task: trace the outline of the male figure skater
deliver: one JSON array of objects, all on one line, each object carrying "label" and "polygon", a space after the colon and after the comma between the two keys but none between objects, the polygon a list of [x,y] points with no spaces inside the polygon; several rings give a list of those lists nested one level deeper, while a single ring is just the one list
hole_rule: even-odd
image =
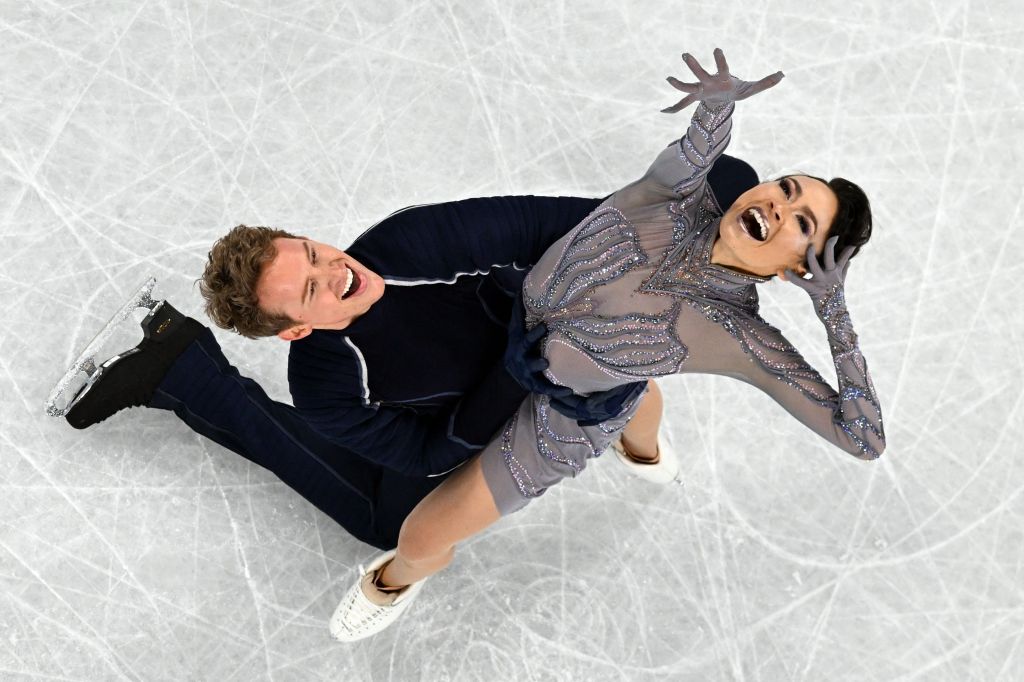
[{"label": "male figure skater", "polygon": [[[96,368],[88,348],[54,391],[65,391],[70,374],[86,371],[90,380],[63,408],[49,407],[77,428],[86,428],[127,407],[143,405],[173,411],[194,430],[266,468],[358,538],[381,549],[394,548],[403,519],[453,469],[484,447],[529,393],[505,367],[512,303],[528,270],[547,249],[601,203],[601,198],[493,197],[402,209],[366,231],[345,251],[275,229],[238,227],[214,245],[200,286],[214,323],[252,338],[274,335],[291,342],[288,376],[294,407],[271,400],[255,382],[238,374],[223,355],[210,330],[175,311],[168,302],[140,301],[152,311],[142,325],[146,336],[139,345]],[[636,472],[658,481],[673,478],[679,465],[656,436],[662,405],[649,394],[634,421],[637,448],[625,447],[619,454]],[[710,174],[711,191],[723,210],[758,181],[755,172],[743,161],[723,156]],[[565,394],[563,402],[583,418],[599,419],[626,398],[622,395],[589,399]],[[514,339],[509,358],[527,358],[544,329]],[[515,373],[543,378],[540,359]]]}]

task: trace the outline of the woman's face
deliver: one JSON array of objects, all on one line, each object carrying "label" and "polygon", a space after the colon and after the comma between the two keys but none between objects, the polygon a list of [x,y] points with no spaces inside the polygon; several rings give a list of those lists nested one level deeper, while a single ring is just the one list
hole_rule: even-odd
[{"label": "woman's face", "polygon": [[719,237],[713,246],[711,262],[744,272],[763,276],[780,275],[788,268],[802,275],[807,272],[806,257],[808,246],[813,244],[815,252],[819,256],[823,251],[828,231],[838,208],[838,200],[829,186],[820,181],[803,175],[793,175],[759,184],[742,194],[732,205],[721,219]]}]

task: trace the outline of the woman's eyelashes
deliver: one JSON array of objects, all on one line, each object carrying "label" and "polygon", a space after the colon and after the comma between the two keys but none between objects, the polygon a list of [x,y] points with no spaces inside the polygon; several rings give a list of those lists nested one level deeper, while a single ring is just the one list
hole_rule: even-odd
[{"label": "woman's eyelashes", "polygon": [[809,236],[811,230],[810,225],[808,220],[801,215],[797,215],[798,224],[800,225],[801,231],[805,236]]},{"label": "woman's eyelashes", "polygon": [[[809,236],[811,230],[809,222],[803,215],[797,215],[797,221],[802,233],[806,236]],[[792,194],[792,190],[789,184],[789,178],[783,178],[778,182],[787,200],[791,198]]]}]

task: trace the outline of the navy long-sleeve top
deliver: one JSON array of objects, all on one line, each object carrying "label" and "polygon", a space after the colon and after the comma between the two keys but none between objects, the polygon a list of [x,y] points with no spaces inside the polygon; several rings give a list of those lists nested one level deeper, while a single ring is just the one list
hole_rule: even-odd
[{"label": "navy long-sleeve top", "polygon": [[[386,280],[383,296],[344,330],[317,330],[302,340],[291,342],[288,377],[294,404],[316,429],[360,456],[407,475],[439,475],[453,469],[484,447],[528,394],[505,370],[503,362],[511,303],[529,268],[556,242],[600,204],[602,199],[516,196],[471,199],[402,209],[366,230],[346,251]],[[738,159],[721,157],[709,177],[710,186],[723,209],[757,181],[753,168]]]}]

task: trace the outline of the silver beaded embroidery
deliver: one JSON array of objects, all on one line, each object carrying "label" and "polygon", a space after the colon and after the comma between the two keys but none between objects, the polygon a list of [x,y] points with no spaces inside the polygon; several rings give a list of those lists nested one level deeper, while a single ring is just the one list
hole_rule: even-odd
[{"label": "silver beaded embroidery", "polygon": [[[694,192],[678,201],[668,203],[667,207],[673,226],[673,244],[678,245],[691,234],[691,225],[695,231],[701,232],[707,227],[720,215],[720,211],[712,193],[704,189]],[[696,206],[696,214],[692,224],[690,220],[691,206]]]},{"label": "silver beaded embroidery", "polygon": [[[612,316],[593,314],[586,294],[598,286],[612,283],[631,270],[647,263],[648,259],[641,247],[634,227],[617,208],[609,207],[593,213],[564,244],[553,272],[540,283],[543,287],[538,295],[525,297],[529,317],[544,318],[550,333],[558,331],[588,353],[605,374],[627,380],[677,373],[689,353],[675,331],[678,307],[659,314],[631,314]],[[527,281],[526,290],[534,285]]]},{"label": "silver beaded embroidery", "polygon": [[[719,230],[722,211],[706,184],[706,172],[730,140],[732,104],[714,108],[699,104],[687,135],[659,158],[661,171],[678,159],[678,167],[658,179],[660,189],[670,184],[676,198],[664,204],[672,232],[672,245],[656,254],[644,253],[634,225],[623,211],[609,205],[588,217],[564,244],[548,277],[535,283],[536,270],[529,275],[523,291],[537,294],[524,296],[528,326],[544,320],[551,336],[557,335],[583,351],[606,375],[630,381],[680,372],[690,352],[678,335],[677,327],[684,302],[733,337],[750,360],[770,375],[798,390],[808,400],[831,411],[832,421],[867,458],[879,454],[873,444],[885,447],[880,408],[845,305],[842,287],[838,284],[813,303],[826,327],[839,381],[838,394],[777,330],[761,318],[755,285],[771,278],[745,274],[711,263],[711,250]],[[660,313],[611,315],[595,314],[595,301],[601,300],[597,287],[614,283],[631,271],[658,265],[636,292],[673,298],[672,306]],[[581,438],[557,433],[551,428],[548,399],[535,399],[535,440],[540,456],[570,468],[575,475],[584,465],[560,452],[560,445],[583,445]],[[542,493],[511,450],[511,430],[505,429],[502,452],[522,494],[531,498]],[[599,425],[600,433],[610,437],[622,429]],[[743,370],[730,374],[743,377]]]},{"label": "silver beaded embroidery", "polygon": [[[711,251],[721,223],[716,207],[706,191],[700,193],[708,199],[686,211],[683,200],[665,205],[681,240],[639,289],[647,293],[670,296],[693,307],[736,339],[746,354],[770,374],[801,392],[808,399],[833,411],[836,423],[869,457],[876,454],[864,437],[865,431],[882,440],[880,410],[868,377],[866,386],[858,385],[855,377],[867,377],[840,285],[835,286],[813,303],[827,329],[841,387],[838,395],[782,334],[759,315],[759,302],[755,285],[771,278],[745,274],[711,263]],[[564,315],[553,315],[549,325],[588,353],[607,375],[635,379],[662,376],[680,371],[689,351],[676,332],[679,303],[660,315],[633,314],[610,318],[587,312],[589,306]],[[629,270],[622,268],[599,279],[586,277],[586,268],[576,268],[575,275],[593,284],[577,288],[561,300],[569,307],[594,286],[613,281]],[[863,400],[878,421],[859,416],[844,422],[841,402],[847,400]],[[616,220],[606,219],[600,224],[603,229],[624,229],[630,243],[635,243],[635,233],[623,214],[613,208]],[[604,263],[612,259],[574,244],[566,249],[583,263]],[[591,248],[621,243],[592,231],[589,235]],[[619,264],[646,264],[646,258],[631,258],[620,249],[616,252]],[[847,353],[857,370],[850,372],[843,367]],[[682,220],[692,214],[693,221]]]},{"label": "silver beaded embroidery", "polygon": [[571,468],[575,477],[584,467],[577,461],[570,457],[561,454],[556,444],[554,448],[550,445],[551,440],[557,444],[570,444],[583,445],[590,451],[589,455],[593,457],[593,450],[589,440],[581,436],[557,434],[551,427],[549,419],[549,400],[545,396],[536,402],[536,440],[540,454],[550,460]]},{"label": "silver beaded embroidery", "polygon": [[857,347],[857,335],[853,328],[846,306],[843,287],[836,283],[820,299],[814,300],[815,310],[826,326],[833,353],[841,353]]},{"label": "silver beaded embroidery", "polygon": [[508,469],[523,497],[536,497],[543,493],[544,489],[538,488],[529,473],[529,469],[516,458],[513,443],[513,438],[518,421],[518,415],[513,415],[502,432],[501,453]]},{"label": "silver beaded embroidery", "polygon": [[[599,285],[614,281],[633,268],[647,262],[647,258],[640,246],[634,227],[618,209],[608,207],[594,213],[587,218],[586,222],[575,228],[573,237],[564,244],[556,265],[551,274],[539,285],[543,287],[543,293],[536,298],[526,297],[527,311],[564,311],[580,299],[582,294]],[[523,290],[528,290],[534,286],[530,272]]]},{"label": "silver beaded embroidery", "polygon": [[587,315],[555,321],[551,327],[572,341],[576,346],[584,349],[597,362],[600,369],[608,375],[633,381],[646,378],[678,373],[688,355],[688,349],[678,337],[675,323],[680,308],[673,306],[670,310],[654,315],[630,314],[613,317]]}]

